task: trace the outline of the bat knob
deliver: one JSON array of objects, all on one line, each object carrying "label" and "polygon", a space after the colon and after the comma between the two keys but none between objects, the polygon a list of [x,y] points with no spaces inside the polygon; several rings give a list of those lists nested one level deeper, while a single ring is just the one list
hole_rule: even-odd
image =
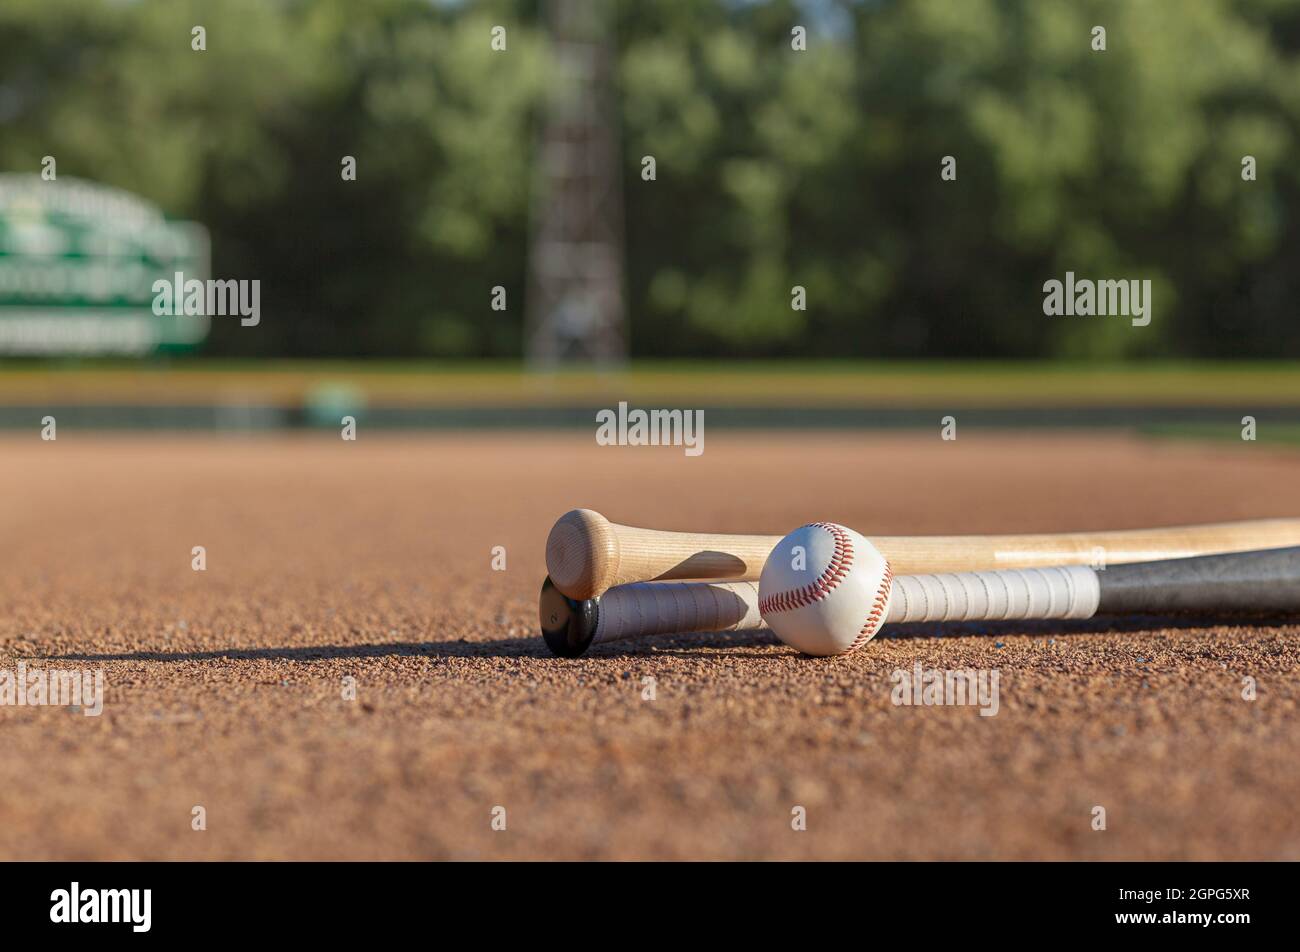
[{"label": "bat knob", "polygon": [[576,509],[565,514],[559,518],[548,535],[546,550],[547,569],[556,587],[564,594],[575,599],[593,599],[615,584],[620,558],[618,541],[612,525],[604,516],[592,510]]},{"label": "bat knob", "polygon": [[539,619],[543,637],[548,647],[557,657],[574,658],[581,656],[589,647],[596,632],[599,613],[599,599],[578,600],[567,597],[556,586],[548,575],[543,584],[539,598]]}]

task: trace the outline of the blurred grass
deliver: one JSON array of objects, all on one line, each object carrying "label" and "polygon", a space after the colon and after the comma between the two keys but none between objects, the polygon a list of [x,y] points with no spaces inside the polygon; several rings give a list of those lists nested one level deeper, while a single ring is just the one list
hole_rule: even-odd
[{"label": "blurred grass", "polygon": [[321,389],[347,386],[372,404],[463,407],[601,405],[622,399],[643,406],[898,407],[1209,407],[1300,406],[1300,362],[1159,362],[1136,364],[942,361],[924,362],[640,362],[618,372],[566,371],[553,374],[529,373],[518,362],[318,361],[232,361],[181,359],[143,363],[102,361],[0,362],[0,405],[49,403],[196,404],[238,398],[271,403],[297,403]]},{"label": "blurred grass", "polygon": [[[1207,423],[1170,423],[1145,426],[1138,429],[1143,436],[1181,440],[1198,440],[1219,441],[1243,444],[1240,424],[1218,425]],[[1286,422],[1274,423],[1263,421],[1257,425],[1256,442],[1300,447],[1300,424]]]}]

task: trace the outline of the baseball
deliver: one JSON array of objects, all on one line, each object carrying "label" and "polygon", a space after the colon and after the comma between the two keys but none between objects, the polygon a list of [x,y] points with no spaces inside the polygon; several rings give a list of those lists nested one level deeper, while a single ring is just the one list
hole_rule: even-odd
[{"label": "baseball", "polygon": [[804,653],[816,656],[838,655],[853,650],[874,636],[886,618],[893,576],[888,562],[868,539],[850,529],[833,523],[817,523],[804,526],[783,537],[767,558],[759,581],[759,607],[762,617],[783,642]]}]

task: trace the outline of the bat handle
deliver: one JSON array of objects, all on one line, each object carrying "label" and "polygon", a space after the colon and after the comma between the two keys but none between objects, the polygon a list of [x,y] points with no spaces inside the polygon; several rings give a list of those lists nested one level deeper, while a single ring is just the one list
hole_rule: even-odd
[{"label": "bat handle", "polygon": [[1082,566],[1060,566],[1037,569],[1013,569],[990,571],[895,576],[885,623],[1026,619],[1088,618],[1097,612],[1100,589],[1096,571]]}]

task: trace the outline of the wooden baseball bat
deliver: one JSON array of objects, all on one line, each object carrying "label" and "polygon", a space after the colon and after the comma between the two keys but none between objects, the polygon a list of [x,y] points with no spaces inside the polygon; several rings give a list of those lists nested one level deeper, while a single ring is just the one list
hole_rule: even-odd
[{"label": "wooden baseball bat", "polygon": [[[1300,545],[1300,519],[1269,519],[1216,524],[1115,531],[1002,535],[875,537],[871,540],[899,575],[1074,564],[1118,564]],[[768,555],[783,536],[675,532],[632,527],[612,523],[599,513],[581,509],[568,512],[556,522],[547,539],[546,558],[548,572],[558,590],[572,599],[591,599],[618,585],[657,580],[700,579],[757,580]]]},{"label": "wooden baseball bat", "polygon": [[[1021,569],[894,576],[885,623],[1087,618],[1100,614],[1194,612],[1272,614],[1300,612],[1300,546],[1112,566],[1100,571],[1080,565]],[[660,634],[767,629],[760,613],[757,581],[721,582],[634,583],[613,588],[597,599],[581,601],[564,597],[548,578],[542,588],[539,611],[544,640],[555,655],[579,657],[590,645]]]}]

